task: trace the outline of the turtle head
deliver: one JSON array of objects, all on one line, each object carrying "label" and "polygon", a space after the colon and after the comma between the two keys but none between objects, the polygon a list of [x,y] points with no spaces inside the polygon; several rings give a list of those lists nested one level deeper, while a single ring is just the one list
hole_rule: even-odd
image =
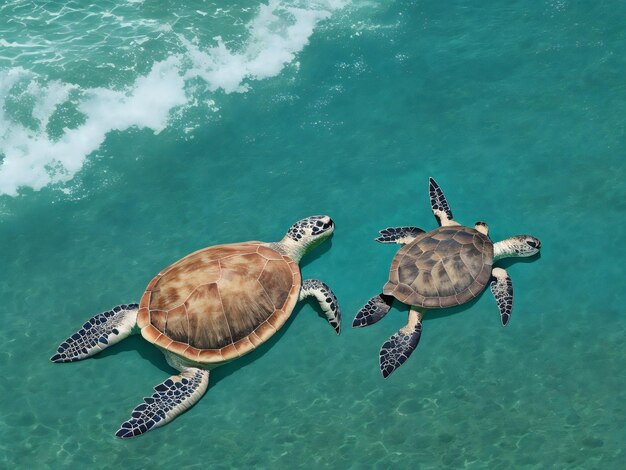
[{"label": "turtle head", "polygon": [[485,222],[481,221],[477,221],[475,224],[475,230],[476,230],[484,234],[484,235],[488,235],[489,229],[488,225]]},{"label": "turtle head", "polygon": [[535,255],[540,251],[541,243],[539,239],[529,235],[517,235],[497,243],[494,246],[494,258],[498,259],[506,257],[529,257]]},{"label": "turtle head", "polygon": [[280,243],[284,249],[294,261],[299,261],[302,256],[307,253],[330,237],[334,231],[334,221],[328,216],[322,215],[320,216],[311,216],[298,221],[292,225],[283,239]]},{"label": "turtle head", "polygon": [[540,249],[541,244],[540,240],[532,236],[528,235],[520,235],[512,237],[515,242],[515,249],[517,256],[522,257],[527,257],[532,256],[538,253]]},{"label": "turtle head", "polygon": [[313,244],[315,247],[329,237],[334,232],[334,222],[329,216],[324,215],[320,216],[311,216],[298,221],[292,225],[288,231],[286,236],[298,243],[307,246]]}]

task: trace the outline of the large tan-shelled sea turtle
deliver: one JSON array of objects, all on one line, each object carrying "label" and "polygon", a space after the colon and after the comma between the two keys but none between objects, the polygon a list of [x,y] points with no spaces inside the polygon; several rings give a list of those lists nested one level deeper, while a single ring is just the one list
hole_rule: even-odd
[{"label": "large tan-shelled sea turtle", "polygon": [[132,411],[131,418],[122,424],[115,436],[123,438],[133,437],[165,424],[196,403],[207,390],[210,370],[244,355],[266,341],[279,330],[290,316],[297,301],[314,295],[331,325],[340,334],[341,316],[336,296],[323,281],[312,279],[302,281],[298,264],[303,255],[330,237],[334,230],[334,222],[327,216],[312,216],[296,222],[281,241],[273,243],[254,241],[209,247],[190,254],[161,271],[148,285],[139,304],[124,304],[93,317],[60,345],[51,360],[55,362],[72,362],[92,356],[132,334],[140,333],[148,341],[162,350],[169,364],[180,372],[154,387],[154,393]]},{"label": "large tan-shelled sea turtle", "polygon": [[369,300],[357,314],[353,322],[353,327],[364,327],[377,322],[387,314],[394,298],[411,306],[407,324],[382,345],[379,355],[381,372],[385,378],[407,360],[419,342],[422,330],[422,319],[427,309],[436,309],[461,305],[478,296],[489,284],[497,302],[502,324],[506,325],[510,318],[513,301],[512,281],[504,269],[492,266],[494,262],[502,258],[531,256],[539,252],[541,241],[529,235],[518,235],[493,244],[488,235],[488,226],[483,222],[477,222],[473,228],[464,226],[455,221],[443,192],[431,177],[429,183],[429,193],[432,210],[441,227],[427,233],[416,227],[400,227],[383,229],[376,240],[382,243],[396,243],[404,245],[394,257],[383,292]]}]

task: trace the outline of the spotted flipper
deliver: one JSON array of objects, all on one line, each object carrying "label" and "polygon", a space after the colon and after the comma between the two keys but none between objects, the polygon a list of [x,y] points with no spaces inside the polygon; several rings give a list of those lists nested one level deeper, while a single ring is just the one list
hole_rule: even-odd
[{"label": "spotted flipper", "polygon": [[453,219],[453,215],[442,190],[432,177],[429,180],[429,194],[432,211],[436,218],[440,226],[459,225]]},{"label": "spotted flipper", "polygon": [[513,288],[512,281],[505,270],[500,268],[494,268],[492,271],[492,276],[490,286],[492,292],[496,300],[500,313],[502,325],[506,326],[510,318],[513,304]]},{"label": "spotted flipper", "polygon": [[317,279],[308,279],[303,281],[300,293],[300,300],[314,296],[318,301],[322,310],[327,318],[330,324],[339,335],[341,330],[341,313],[336,296],[327,284]]},{"label": "spotted flipper", "polygon": [[381,294],[378,295],[372,298],[362,307],[354,318],[352,326],[355,327],[362,327],[371,325],[377,322],[385,316],[389,311],[392,305],[393,297],[389,295]]},{"label": "spotted flipper", "polygon": [[380,351],[380,370],[385,379],[397,368],[405,362],[415,349],[419,342],[422,330],[422,321],[423,313],[412,309],[409,313],[408,321],[406,325],[384,343]]},{"label": "spotted flipper", "polygon": [[138,309],[138,304],[122,304],[108,311],[95,315],[83,324],[82,328],[64,341],[57,349],[57,353],[51,357],[51,361],[56,363],[77,361],[93,355],[129,336],[135,326]]},{"label": "spotted flipper", "polygon": [[388,243],[407,244],[414,240],[419,234],[424,233],[424,230],[416,227],[404,226],[406,227],[390,227],[379,231],[380,235],[374,240],[380,243]]},{"label": "spotted flipper", "polygon": [[203,396],[207,388],[209,380],[209,371],[195,368],[187,368],[178,375],[172,376],[165,381],[154,387],[155,392],[149,397],[144,397],[144,402],[133,409],[130,420],[123,422],[115,437],[124,438],[135,437],[155,428],[162,426],[190,408]]}]

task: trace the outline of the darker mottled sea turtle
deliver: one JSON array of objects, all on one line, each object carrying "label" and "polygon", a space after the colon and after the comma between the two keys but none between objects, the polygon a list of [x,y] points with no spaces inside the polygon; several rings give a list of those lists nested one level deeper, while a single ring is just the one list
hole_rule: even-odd
[{"label": "darker mottled sea turtle", "polygon": [[133,437],[165,424],[196,403],[207,389],[211,369],[244,355],[263,343],[281,328],[291,314],[297,301],[310,296],[316,297],[329,322],[339,335],[341,320],[340,311],[335,295],[325,283],[312,279],[302,281],[298,264],[304,254],[331,236],[334,229],[333,221],[327,216],[313,216],[295,223],[280,242],[266,243],[255,241],[209,247],[188,255],[160,272],[148,285],[139,304],[124,304],[93,317],[77,332],[63,342],[51,360],[55,362],[72,362],[91,356],[133,334],[138,333],[162,350],[168,363],[180,372],[155,387],[155,392],[134,409],[130,419],[122,424],[116,435],[122,438]]},{"label": "darker mottled sea turtle", "polygon": [[466,303],[481,293],[488,283],[499,307],[502,325],[506,325],[510,318],[513,300],[512,281],[504,269],[491,266],[500,258],[532,256],[540,251],[540,240],[528,235],[518,235],[493,244],[488,235],[488,226],[482,222],[477,222],[474,228],[463,226],[454,220],[444,194],[434,180],[430,177],[429,190],[432,210],[440,225],[437,229],[427,232],[415,227],[384,228],[376,240],[382,243],[396,243],[404,245],[397,253],[392,263],[388,281],[385,285],[382,293],[372,298],[357,314],[353,322],[354,327],[368,326],[380,320],[389,310],[394,298],[411,306],[407,323],[382,346],[380,353],[380,366],[382,374],[386,378],[409,357],[419,342],[422,329],[422,319],[426,310],[450,307]]}]

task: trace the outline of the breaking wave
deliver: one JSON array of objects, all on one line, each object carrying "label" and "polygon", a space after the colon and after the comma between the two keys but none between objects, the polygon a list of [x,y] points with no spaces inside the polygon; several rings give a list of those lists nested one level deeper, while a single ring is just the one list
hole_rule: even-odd
[{"label": "breaking wave", "polygon": [[[296,3],[278,0],[271,0],[253,12],[253,16],[242,24],[242,41],[226,41],[218,35],[212,39],[213,45],[206,47],[198,37],[150,20],[140,19],[140,26],[154,32],[175,50],[162,59],[153,61],[147,72],[132,79],[132,83],[117,87],[111,85],[90,87],[53,78],[45,71],[45,64],[62,62],[59,51],[64,46],[53,41],[35,43],[0,40],[1,50],[18,49],[18,54],[0,56],[0,65],[8,61],[10,68],[0,68],[0,195],[16,196],[22,188],[40,189],[46,186],[70,181],[83,166],[89,156],[101,146],[111,131],[122,131],[132,128],[147,128],[157,134],[169,126],[174,110],[198,105],[197,82],[210,92],[243,93],[250,90],[250,82],[276,76],[289,64],[294,62],[298,53],[306,46],[317,25],[343,7],[346,2],[326,1]],[[38,67],[27,67],[19,59],[29,51],[45,63],[43,72]],[[119,51],[140,50],[146,39],[136,33]],[[99,13],[112,18],[116,24],[129,24],[129,20],[114,10]],[[103,62],[101,66],[122,69],[119,65]],[[127,2],[131,7],[141,7],[143,2]],[[50,15],[49,24],[63,12]],[[195,11],[200,19],[209,12]]]}]

